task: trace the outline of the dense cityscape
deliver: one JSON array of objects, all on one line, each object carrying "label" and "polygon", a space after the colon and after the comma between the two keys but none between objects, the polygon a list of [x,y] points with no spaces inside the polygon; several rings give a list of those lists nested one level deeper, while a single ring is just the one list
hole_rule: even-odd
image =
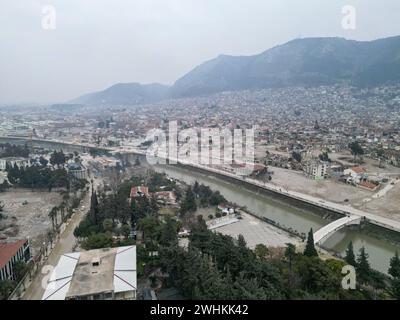
[{"label": "dense cityscape", "polygon": [[[71,98],[48,98],[44,92],[42,101],[22,94],[15,98],[5,76],[0,75],[0,245],[0,300],[128,300],[138,306],[141,301],[152,300],[153,304],[145,306],[147,315],[182,317],[186,314],[221,315],[248,315],[249,301],[282,300],[400,300],[400,77],[399,68],[400,36],[379,36],[358,40],[335,37],[298,37],[280,44],[272,42],[267,50],[257,54],[219,55],[194,67],[169,85],[114,81],[121,74],[97,75],[107,83],[116,83],[88,91],[82,88],[95,88],[96,77],[73,81],[60,79]],[[52,26],[53,8],[43,7],[47,18],[42,24]],[[124,68],[116,57],[115,68]],[[138,63],[136,76],[143,75]],[[208,302],[191,305],[190,301]]]}]

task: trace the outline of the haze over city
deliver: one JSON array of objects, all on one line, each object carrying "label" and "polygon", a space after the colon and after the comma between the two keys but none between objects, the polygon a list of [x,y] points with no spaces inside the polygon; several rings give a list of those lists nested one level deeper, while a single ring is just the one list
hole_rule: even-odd
[{"label": "haze over city", "polygon": [[[393,0],[376,1],[372,0],[354,1],[272,1],[188,0],[112,1],[101,0],[79,1],[27,0],[23,1],[3,0],[0,5],[0,103],[47,103],[64,102],[89,92],[102,90],[116,83],[129,82],[173,84],[177,79],[198,65],[221,54],[238,55],[252,55],[260,53],[272,47],[300,37],[340,37],[359,40],[372,40],[400,34],[400,26],[398,22],[399,1]],[[345,30],[342,26],[342,9],[347,4],[356,8],[356,29]],[[47,14],[41,10],[49,5],[54,7],[56,15],[56,28],[49,30],[42,29],[42,20]]]},{"label": "haze over city", "polygon": [[[210,316],[242,316],[267,314],[276,306],[278,315],[292,311],[296,320],[303,308],[308,317],[320,300],[366,300],[368,304],[356,304],[357,319],[360,309],[376,308],[375,300],[400,300],[400,2],[396,0],[339,0],[335,1],[301,0],[2,0],[0,7],[0,317],[5,318],[7,300],[42,300],[25,308],[18,302],[10,304],[13,314],[46,307],[44,314],[64,316],[91,300],[125,300],[114,309],[110,302],[87,306],[92,316],[105,310],[147,318]],[[71,300],[67,307],[49,313],[47,300]],[[343,317],[342,306],[325,303],[323,312]],[[314,300],[311,306],[298,300]]]}]

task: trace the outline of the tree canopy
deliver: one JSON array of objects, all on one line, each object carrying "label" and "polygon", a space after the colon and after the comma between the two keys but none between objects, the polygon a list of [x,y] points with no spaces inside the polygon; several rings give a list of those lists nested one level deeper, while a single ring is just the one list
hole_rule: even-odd
[{"label": "tree canopy", "polygon": [[311,257],[318,257],[318,254],[315,248],[314,243],[313,233],[313,229],[311,228],[308,234],[306,246],[303,254],[306,256]]}]

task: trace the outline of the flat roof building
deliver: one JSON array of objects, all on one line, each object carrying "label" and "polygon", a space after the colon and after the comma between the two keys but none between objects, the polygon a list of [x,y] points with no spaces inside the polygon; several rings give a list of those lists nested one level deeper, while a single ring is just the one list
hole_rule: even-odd
[{"label": "flat roof building", "polygon": [[136,269],[136,246],[126,246],[124,247],[97,249],[88,251],[71,253],[62,255],[57,265],[51,275],[42,300],[132,300],[136,299],[137,278]]},{"label": "flat roof building", "polygon": [[78,163],[70,163],[67,165],[68,171],[68,173],[73,177],[77,179],[83,179],[83,180],[87,178],[87,171],[85,167],[82,164]]}]

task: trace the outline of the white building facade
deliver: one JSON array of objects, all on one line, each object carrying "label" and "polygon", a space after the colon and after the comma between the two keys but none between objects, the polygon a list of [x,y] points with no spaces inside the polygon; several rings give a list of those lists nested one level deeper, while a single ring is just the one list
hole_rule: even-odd
[{"label": "white building facade", "polygon": [[329,172],[329,168],[330,166],[328,162],[322,161],[315,160],[307,162],[303,168],[304,173],[310,178],[316,180],[320,180],[328,178]]}]

